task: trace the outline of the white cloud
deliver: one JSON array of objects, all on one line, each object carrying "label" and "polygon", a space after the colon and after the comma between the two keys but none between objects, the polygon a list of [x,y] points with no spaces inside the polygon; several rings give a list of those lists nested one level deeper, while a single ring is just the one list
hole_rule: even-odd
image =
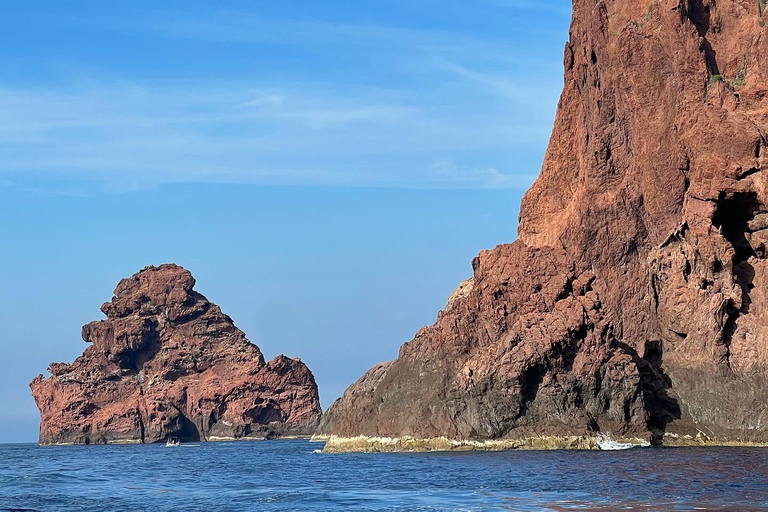
[{"label": "white cloud", "polygon": [[463,188],[470,184],[472,188],[510,188],[515,189],[526,188],[536,179],[536,174],[523,174],[507,175],[493,167],[478,168],[462,167],[451,160],[440,160],[429,165],[428,170],[434,183],[450,188]]}]

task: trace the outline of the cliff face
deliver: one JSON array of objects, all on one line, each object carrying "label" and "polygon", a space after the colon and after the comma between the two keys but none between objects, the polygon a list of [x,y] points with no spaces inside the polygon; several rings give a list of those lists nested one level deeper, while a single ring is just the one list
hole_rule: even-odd
[{"label": "cliff face", "polygon": [[267,364],[262,354],[218,307],[193,289],[195,280],[188,271],[175,264],[147,268],[118,284],[112,300],[101,307],[108,319],[91,323],[83,327],[83,339],[92,345],[72,364],[54,363],[49,366],[51,377],[38,376],[30,385],[41,415],[40,444],[68,443],[157,442],[174,436],[187,441],[311,434],[317,425],[321,414],[318,392],[312,373],[300,360],[279,356]]},{"label": "cliff face", "polygon": [[666,442],[768,442],[768,329],[768,261],[768,181],[763,171],[768,123],[768,34],[763,22],[763,3],[756,0],[704,0],[664,1],[574,0],[570,38],[564,54],[565,82],[548,151],[539,177],[522,202],[518,242],[481,253],[473,264],[475,277],[457,290],[436,322],[403,346],[397,360],[370,371],[330,408],[318,432],[345,437],[370,436],[471,439],[517,439],[540,435],[579,436],[599,431]]}]

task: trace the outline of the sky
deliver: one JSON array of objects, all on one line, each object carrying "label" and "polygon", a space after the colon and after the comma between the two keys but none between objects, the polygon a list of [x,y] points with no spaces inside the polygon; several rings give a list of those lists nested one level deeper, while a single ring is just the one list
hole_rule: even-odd
[{"label": "sky", "polygon": [[33,0],[0,3],[0,224],[4,248],[0,253],[0,347],[0,442],[35,442],[39,418],[27,384],[53,361],[73,361],[85,348],[79,327],[104,316],[98,310],[120,280],[148,265],[175,262],[188,268],[197,279],[197,289],[222,308],[269,359],[281,353],[304,360],[316,376],[324,409],[373,364],[396,358],[399,346],[434,319],[457,284],[471,275],[471,260],[480,250],[515,240],[520,199],[540,170],[562,84],[562,56],[570,19],[570,3],[563,0],[288,0],[170,1]]}]

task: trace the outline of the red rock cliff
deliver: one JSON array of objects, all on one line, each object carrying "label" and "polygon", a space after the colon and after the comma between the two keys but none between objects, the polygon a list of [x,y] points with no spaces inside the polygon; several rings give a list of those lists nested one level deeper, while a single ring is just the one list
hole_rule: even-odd
[{"label": "red rock cliff", "polygon": [[551,139],[540,176],[523,199],[518,242],[481,253],[474,263],[474,278],[454,294],[436,324],[419,332],[414,340],[404,345],[397,360],[370,371],[331,407],[319,430],[323,434],[466,439],[521,438],[538,435],[582,435],[597,431],[650,438],[660,442],[768,442],[768,260],[768,180],[762,166],[768,154],[768,34],[764,19],[765,2],[754,0],[708,0],[660,1],[574,0],[570,39],[564,53],[565,82]]},{"label": "red rock cliff", "polygon": [[50,365],[50,378],[39,376],[30,385],[41,415],[40,444],[68,443],[158,442],[173,436],[188,441],[240,438],[255,438],[311,434],[321,415],[318,392],[312,373],[300,360],[279,356],[266,364],[262,354],[218,307],[192,289],[196,281],[187,270],[175,265],[163,265],[159,267],[149,267],[119,283],[112,299],[101,307],[108,319],[91,323],[83,327],[83,339],[91,344],[73,364],[55,363]]}]

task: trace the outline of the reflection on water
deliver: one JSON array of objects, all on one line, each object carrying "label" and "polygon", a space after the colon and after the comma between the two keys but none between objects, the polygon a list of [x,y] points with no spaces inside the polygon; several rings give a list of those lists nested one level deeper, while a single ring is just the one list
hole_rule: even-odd
[{"label": "reflection on water", "polygon": [[608,452],[539,452],[327,455],[312,452],[321,446],[304,441],[270,441],[202,444],[191,449],[168,448],[163,445],[137,446],[39,447],[32,445],[0,445],[0,510],[79,511],[127,510],[134,511],[210,511],[279,510],[324,511],[347,510],[374,511],[479,511],[506,510],[524,512],[600,512],[627,511],[646,512],[729,511],[750,512],[768,509],[768,450],[748,448],[693,448],[665,449],[645,448]]}]

